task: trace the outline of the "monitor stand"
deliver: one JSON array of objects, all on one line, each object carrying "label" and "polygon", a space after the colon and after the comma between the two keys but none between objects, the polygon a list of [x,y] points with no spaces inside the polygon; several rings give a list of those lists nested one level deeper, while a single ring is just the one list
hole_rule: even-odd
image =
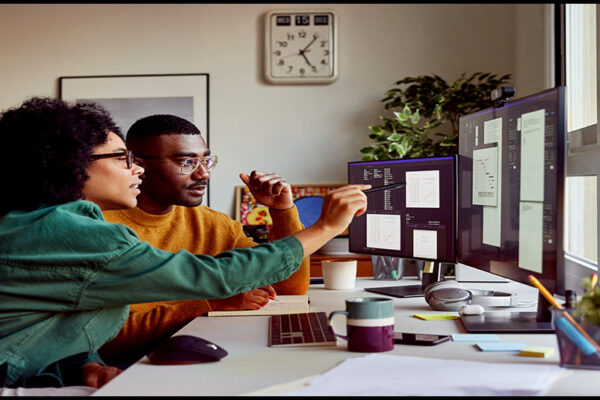
[{"label": "monitor stand", "polygon": [[396,297],[404,298],[413,297],[423,297],[424,295],[425,288],[429,285],[440,280],[440,263],[433,261],[425,261],[425,264],[420,285],[410,285],[394,286],[382,287],[364,288],[365,291]]},{"label": "monitor stand", "polygon": [[538,307],[537,312],[495,312],[485,312],[480,315],[461,315],[460,318],[467,331],[471,333],[554,333],[552,321],[552,316],[550,309],[551,305],[543,295],[538,294]]}]

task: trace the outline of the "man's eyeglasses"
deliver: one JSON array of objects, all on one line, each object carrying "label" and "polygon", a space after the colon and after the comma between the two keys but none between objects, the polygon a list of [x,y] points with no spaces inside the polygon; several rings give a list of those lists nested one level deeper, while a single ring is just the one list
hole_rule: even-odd
[{"label": "man's eyeglasses", "polygon": [[218,157],[213,155],[208,156],[193,158],[189,158],[184,160],[179,163],[180,167],[180,172],[183,174],[190,174],[197,170],[201,165],[208,171],[215,167],[218,161]]},{"label": "man's eyeglasses", "polygon": [[[187,158],[183,160],[177,162],[179,166],[180,173],[184,175],[192,174],[194,172],[201,166],[208,171],[215,167],[218,161],[218,156],[214,155],[208,156]],[[135,157],[142,159],[160,159],[159,157],[145,156],[137,154]]]},{"label": "man's eyeglasses", "polygon": [[89,158],[90,161],[106,158],[110,158],[123,157],[123,161],[125,161],[128,169],[132,168],[134,161],[134,156],[132,151],[128,150],[126,151],[122,151],[113,153],[97,154],[91,155]]}]

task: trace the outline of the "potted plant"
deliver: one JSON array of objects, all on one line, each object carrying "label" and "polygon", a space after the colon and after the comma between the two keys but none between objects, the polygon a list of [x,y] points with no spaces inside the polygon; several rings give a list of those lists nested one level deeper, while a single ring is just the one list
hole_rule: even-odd
[{"label": "potted plant", "polygon": [[[397,87],[388,90],[382,100],[385,111],[391,111],[394,117],[380,116],[381,124],[369,126],[369,137],[374,143],[361,149],[363,161],[398,159],[455,155],[458,147],[458,124],[460,116],[478,111],[492,106],[491,91],[508,83],[511,75],[507,74],[500,77],[491,73],[476,72],[468,77],[463,73],[454,82],[449,83],[439,76],[420,75],[415,77],[407,77],[396,82]],[[387,256],[372,256],[375,279],[400,279],[407,264],[403,259],[399,261]],[[453,266],[446,266],[445,275],[454,275]],[[422,270],[422,262],[416,264],[418,275]]]},{"label": "potted plant", "polygon": [[[468,77],[463,73],[451,85],[437,75],[430,76],[426,75],[405,78],[396,82],[399,87],[388,90],[382,100],[385,110],[392,111],[395,118],[380,116],[382,124],[369,126],[371,132],[369,136],[375,143],[361,149],[362,161],[396,159],[451,155],[456,154],[458,142],[458,117],[492,106],[491,91],[507,83],[512,75],[507,74],[497,78],[496,74],[477,72]],[[438,128],[449,128],[449,133],[438,130]]]}]

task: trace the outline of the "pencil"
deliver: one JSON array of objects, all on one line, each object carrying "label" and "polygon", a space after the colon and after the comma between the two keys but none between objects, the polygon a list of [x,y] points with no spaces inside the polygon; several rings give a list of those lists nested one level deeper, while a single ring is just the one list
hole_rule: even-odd
[{"label": "pencil", "polygon": [[600,347],[596,341],[588,335],[588,334],[573,318],[567,311],[564,311],[564,307],[557,302],[554,298],[548,291],[533,275],[529,275],[529,279],[531,282],[550,303],[554,307],[559,310],[563,310],[560,314],[571,323],[577,330],[582,335],[595,347],[597,351],[600,351]]},{"label": "pencil", "polygon": [[529,279],[531,282],[540,292],[550,303],[551,305],[557,309],[563,309],[563,306],[558,303],[550,293],[533,275],[529,275]]},{"label": "pencil", "polygon": [[363,193],[369,193],[377,191],[386,190],[390,190],[398,188],[405,186],[406,182],[399,182],[401,183],[396,183],[382,186],[376,187],[369,189],[363,191]]}]

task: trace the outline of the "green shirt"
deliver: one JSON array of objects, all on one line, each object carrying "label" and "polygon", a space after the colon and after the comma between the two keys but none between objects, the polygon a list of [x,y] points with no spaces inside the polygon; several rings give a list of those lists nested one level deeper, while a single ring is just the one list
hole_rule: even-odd
[{"label": "green shirt", "polygon": [[8,363],[7,386],[38,374],[47,366],[66,357],[86,352],[91,355],[118,333],[128,315],[128,304],[167,300],[224,298],[286,279],[299,267],[303,257],[303,247],[294,236],[251,248],[230,250],[213,257],[192,254],[184,250],[174,253],[153,248],[146,242],[141,242],[133,230],[123,225],[106,223],[98,206],[91,202],[82,200],[27,212],[13,211],[0,219],[0,364]]}]

